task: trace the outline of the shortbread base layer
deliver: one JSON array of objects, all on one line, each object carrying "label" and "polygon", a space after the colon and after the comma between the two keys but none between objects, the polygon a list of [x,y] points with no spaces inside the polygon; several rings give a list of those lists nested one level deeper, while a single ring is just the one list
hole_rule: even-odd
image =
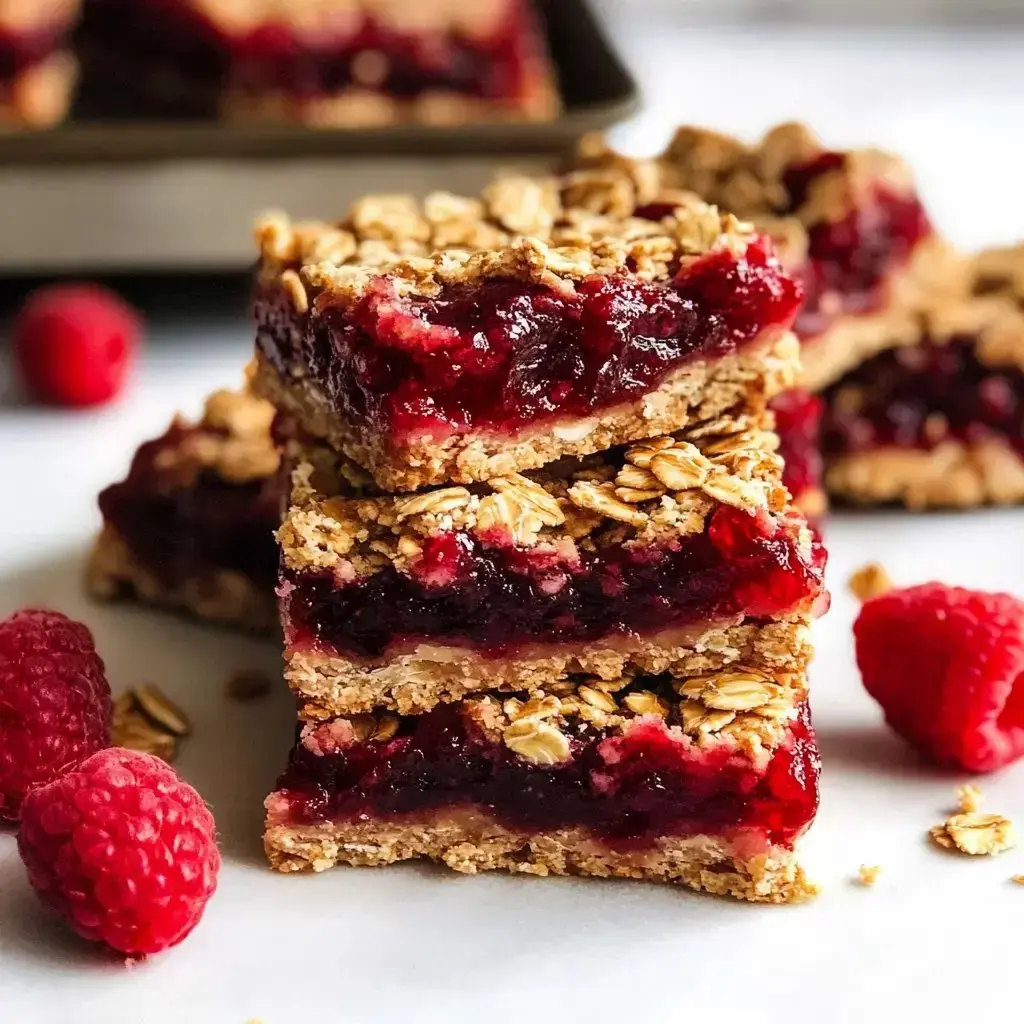
[{"label": "shortbread base layer", "polygon": [[1024,502],[1024,458],[1006,442],[992,439],[970,444],[954,440],[945,441],[930,449],[884,448],[833,457],[827,466],[825,479],[828,492],[836,498],[853,504],[868,505],[901,504],[912,509],[941,508],[967,508],[985,505],[1009,505]]},{"label": "shortbread base layer", "polygon": [[606,638],[582,645],[546,645],[516,652],[506,657],[491,657],[466,648],[423,643],[405,653],[395,654],[385,664],[373,665],[307,649],[285,651],[285,677],[300,702],[300,716],[308,721],[385,709],[413,715],[482,691],[541,692],[555,682],[579,675],[591,675],[608,681],[634,671],[655,674],[668,672],[681,677],[715,671],[735,664],[769,673],[802,673],[813,656],[808,615],[777,622],[710,625],[706,623],[646,638],[626,637]]},{"label": "shortbread base layer", "polygon": [[108,523],[95,542],[87,567],[86,584],[93,597],[106,601],[128,600],[180,612],[211,623],[236,627],[258,633],[273,633],[279,629],[276,600],[272,591],[237,571],[212,568],[181,581],[169,583],[137,560],[124,540]]},{"label": "shortbread base layer", "polygon": [[917,245],[907,265],[889,281],[883,305],[877,312],[861,315],[844,315],[835,320],[824,333],[804,341],[801,351],[803,386],[812,391],[822,390],[871,357],[887,349],[916,344],[920,339],[920,312],[939,294],[961,292],[966,286],[964,259],[941,237],[933,235]]},{"label": "shortbread base layer", "polygon": [[387,436],[368,437],[338,415],[329,399],[311,378],[285,379],[263,353],[257,353],[254,390],[284,412],[297,418],[302,428],[369,471],[383,490],[399,493],[448,482],[464,484],[541,467],[566,456],[580,457],[638,440],[677,431],[693,420],[711,419],[738,408],[759,413],[770,398],[795,384],[800,349],[792,333],[765,332],[768,336],[743,348],[742,352],[715,360],[690,362],[666,378],[658,388],[631,403],[604,410],[589,418],[545,425],[544,432],[510,438],[471,432],[451,437],[441,444],[414,442],[400,448]]},{"label": "shortbread base layer", "polygon": [[681,884],[697,891],[756,902],[797,903],[817,894],[791,850],[777,846],[752,855],[742,854],[743,840],[704,835],[682,839],[669,837],[657,840],[653,847],[637,850],[616,850],[598,841],[584,829],[576,828],[530,833],[511,831],[482,812],[453,819],[434,817],[429,820],[394,822],[339,822],[308,826],[270,824],[265,835],[265,849],[272,868],[280,872],[323,871],[336,865],[379,866],[416,858],[428,858],[465,874],[496,870],[541,876],[576,875]]}]

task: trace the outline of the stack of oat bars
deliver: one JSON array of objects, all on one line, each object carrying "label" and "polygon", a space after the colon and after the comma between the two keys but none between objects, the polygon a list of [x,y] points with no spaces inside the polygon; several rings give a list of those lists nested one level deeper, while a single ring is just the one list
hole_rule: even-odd
[{"label": "stack of oat bars", "polygon": [[805,704],[810,619],[822,599],[823,554],[783,486],[767,402],[796,379],[798,348],[791,331],[801,298],[764,241],[735,219],[688,196],[658,218],[636,216],[615,172],[496,182],[482,197],[368,198],[340,225],[293,224],[278,216],[262,223],[254,388],[279,410],[292,491],[282,527],[280,596],[287,679],[298,699],[301,732],[276,792],[267,801],[266,849],[272,864],[284,872],[429,857],[465,872],[487,869],[659,879],[756,900],[796,900],[810,891],[792,848],[816,813],[818,761]]},{"label": "stack of oat bars", "polygon": [[[285,646],[285,675],[298,700],[298,739],[267,810],[266,849],[274,868],[292,871],[430,857],[457,869],[648,878],[753,900],[796,901],[811,892],[793,849],[816,812],[818,759],[806,707],[811,618],[824,607],[824,552],[785,489],[769,403],[797,380],[799,348],[792,331],[801,291],[752,227],[678,191],[666,205],[642,210],[628,174],[590,167],[544,181],[503,178],[478,197],[368,197],[336,225],[268,217],[258,227],[257,352],[245,392],[213,395],[199,424],[180,422],[139,452],[128,479],[104,493],[105,527],[92,564],[92,589],[103,596],[127,594],[255,628],[266,627],[267,565],[281,558],[277,589]],[[232,518],[269,537],[269,497],[287,481],[278,551],[227,524]]]}]

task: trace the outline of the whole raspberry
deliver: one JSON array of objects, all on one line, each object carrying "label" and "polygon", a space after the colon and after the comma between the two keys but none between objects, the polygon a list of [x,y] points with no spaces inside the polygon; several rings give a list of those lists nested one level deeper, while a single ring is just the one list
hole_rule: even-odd
[{"label": "whole raspberry", "polygon": [[213,817],[199,794],[158,757],[111,747],[92,756],[74,770],[31,792],[24,801],[18,846],[31,882],[43,902],[66,918],[77,933],[127,955],[154,954],[178,943],[194,929],[216,887],[220,863]]},{"label": "whole raspberry", "polygon": [[65,769],[108,745],[111,713],[111,698],[103,663],[96,653],[89,628],[53,611],[25,610],[0,623],[0,820],[17,820],[22,800],[32,786],[48,782]]},{"label": "whole raspberry", "polygon": [[977,772],[992,771],[1024,755],[1024,603],[1011,595],[982,593],[933,582],[905,589],[891,590],[864,603],[854,627],[857,660],[866,689],[879,702],[891,727],[933,761]]},{"label": "whole raspberry", "polygon": [[72,407],[87,407],[105,403],[120,393],[134,359],[141,333],[141,321],[136,312],[114,293],[97,285],[80,284],[55,286],[38,290],[28,298],[14,326],[13,339],[15,358],[28,389],[39,400]]}]

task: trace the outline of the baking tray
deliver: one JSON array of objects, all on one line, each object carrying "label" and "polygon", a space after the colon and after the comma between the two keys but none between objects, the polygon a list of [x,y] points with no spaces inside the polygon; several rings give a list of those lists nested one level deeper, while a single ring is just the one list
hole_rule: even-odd
[{"label": "baking tray", "polygon": [[548,0],[539,4],[564,103],[563,115],[548,124],[485,123],[446,127],[412,125],[326,130],[290,125],[240,125],[209,123],[70,123],[51,131],[0,136],[0,271],[33,273],[136,270],[236,270],[252,260],[249,226],[255,213],[273,206],[303,217],[339,216],[353,199],[368,192],[477,191],[499,171],[542,173],[556,165],[584,133],[603,130],[634,113],[639,101],[636,84],[612,47],[603,28],[585,0]]}]

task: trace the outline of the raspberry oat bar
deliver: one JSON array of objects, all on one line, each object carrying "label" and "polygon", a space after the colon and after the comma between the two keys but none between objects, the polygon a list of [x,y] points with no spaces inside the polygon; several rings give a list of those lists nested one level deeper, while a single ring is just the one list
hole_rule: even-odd
[{"label": "raspberry oat bar", "polygon": [[922,299],[956,276],[960,262],[945,242],[935,233],[917,195],[909,168],[899,158],[873,150],[830,151],[803,125],[787,124],[771,129],[757,145],[749,146],[728,136],[692,127],[680,128],[664,154],[652,160],[631,160],[612,151],[597,139],[588,140],[578,157],[578,176],[617,170],[623,177],[621,202],[641,215],[659,219],[689,192],[745,219],[776,240],[784,265],[802,282],[808,299],[794,326],[803,343],[804,380],[812,392],[825,386],[899,336],[911,335]]},{"label": "raspberry oat bar", "polygon": [[282,478],[279,472],[279,455],[271,439],[272,406],[241,392],[220,391],[208,398],[201,422],[195,424],[178,417],[162,437],[142,445],[134,456],[128,477],[104,490],[98,499],[104,523],[88,566],[88,585],[93,595],[106,599],[128,597],[188,612],[205,619],[261,631],[272,629],[278,618],[273,594],[279,556],[273,535],[281,520]]},{"label": "raspberry oat bar", "polygon": [[548,120],[559,111],[557,88],[538,20],[528,0],[288,0],[89,0],[83,35],[89,107],[106,116],[202,118],[217,117],[296,121],[317,126],[377,125],[403,121],[446,123],[499,119]]},{"label": "raspberry oat bar", "polygon": [[808,619],[822,598],[823,553],[780,484],[777,438],[746,413],[692,424],[687,430],[579,459],[568,458],[527,474],[509,473],[469,487],[447,486],[402,496],[376,494],[367,475],[323,447],[306,452],[293,475],[292,505],[278,534],[282,555],[281,606],[286,642],[286,675],[308,720],[386,708],[414,714],[482,690],[542,690],[582,672],[612,680],[633,669],[681,674],[721,669],[744,659],[765,671],[802,669],[810,655]]},{"label": "raspberry oat bar", "polygon": [[78,16],[81,0],[0,0],[0,130],[15,128],[48,128],[62,121],[67,114],[77,77],[77,64],[66,48],[69,36]]},{"label": "raspberry oat bar", "polygon": [[478,695],[418,716],[362,715],[306,725],[267,807],[266,850],[278,871],[324,870],[336,864],[378,865],[427,856],[465,873],[496,868],[538,875],[577,874],[659,880],[756,901],[793,902],[815,893],[794,858],[793,844],[811,823],[817,807],[818,757],[807,714],[805,678],[795,666],[772,673],[742,665],[726,672],[673,676],[636,674],[612,679],[573,677],[530,695]]},{"label": "raspberry oat bar", "polygon": [[260,227],[261,261],[257,299],[257,391],[369,472],[385,490],[404,492],[428,485],[485,480],[677,429],[693,419],[711,418],[744,403],[752,410],[794,382],[798,347],[789,329],[800,305],[799,287],[784,274],[768,243],[739,222],[691,198],[654,220],[604,212],[616,199],[622,178],[612,173],[600,181],[502,179],[486,191],[482,201],[435,194],[420,205],[405,197],[366,199],[338,226],[292,225],[283,219],[269,219]]},{"label": "raspberry oat bar", "polygon": [[914,507],[968,507],[986,503],[1003,504],[1024,501],[1024,247],[983,252],[970,263],[970,295],[935,302],[918,320],[915,334],[891,339],[891,346],[860,365],[826,392],[827,410],[824,432],[827,486],[831,493],[846,500],[867,504],[898,502]]}]

